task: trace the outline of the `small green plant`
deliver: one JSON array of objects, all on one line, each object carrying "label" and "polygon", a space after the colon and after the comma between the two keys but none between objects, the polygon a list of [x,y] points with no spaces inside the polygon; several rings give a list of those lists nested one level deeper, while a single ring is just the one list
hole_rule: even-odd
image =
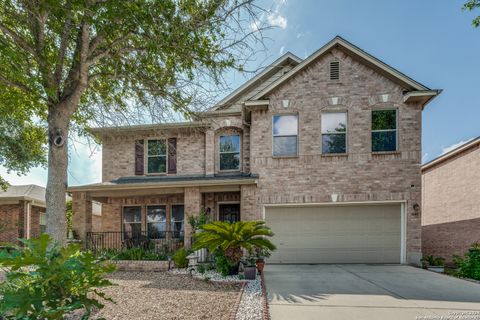
[{"label": "small green plant", "polygon": [[189,255],[189,252],[184,248],[180,248],[172,255],[172,259],[174,262],[176,267],[179,268],[186,268],[188,265],[189,260],[188,262],[187,256]]},{"label": "small green plant", "polygon": [[434,257],[432,254],[421,259],[422,265],[425,269],[426,268],[429,266],[444,266],[445,259],[442,257]]},{"label": "small green plant", "polygon": [[458,268],[458,275],[461,277],[473,279],[480,280],[480,243],[475,243],[471,245],[471,246],[465,254],[464,257],[456,256],[455,255],[453,259]]},{"label": "small green plant", "polygon": [[83,319],[88,319],[93,308],[102,308],[103,304],[98,299],[113,301],[98,289],[112,284],[104,278],[106,274],[114,271],[115,267],[104,262],[98,261],[92,253],[81,251],[79,245],[73,244],[63,247],[56,245],[47,234],[42,234],[39,239],[21,240],[24,245],[23,249],[18,247],[11,253],[4,251],[0,253],[0,266],[7,268],[6,281],[0,284],[0,296],[4,296],[0,302],[0,313],[4,319],[62,319],[71,312],[82,308],[84,312]]},{"label": "small green plant", "polygon": [[210,223],[211,219],[211,218],[210,214],[209,214],[203,210],[197,215],[189,215],[188,217],[188,221],[192,229],[193,233],[198,230],[204,225]]},{"label": "small green plant", "polygon": [[204,264],[199,264],[197,268],[197,272],[201,274],[204,274],[206,272],[206,268]]},{"label": "small green plant", "polygon": [[223,276],[227,276],[235,273],[236,270],[238,270],[238,264],[232,264],[222,251],[219,250],[215,252],[214,257],[215,267],[217,272],[219,273]]}]

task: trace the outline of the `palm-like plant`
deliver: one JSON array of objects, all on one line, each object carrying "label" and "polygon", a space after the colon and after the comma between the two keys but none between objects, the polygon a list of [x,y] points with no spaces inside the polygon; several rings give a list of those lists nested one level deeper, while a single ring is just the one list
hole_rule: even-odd
[{"label": "palm-like plant", "polygon": [[220,249],[232,263],[237,263],[243,255],[242,248],[250,252],[255,248],[273,250],[277,249],[267,237],[273,237],[273,232],[266,226],[264,221],[240,221],[235,223],[215,221],[204,225],[199,229],[203,231],[195,235],[195,242],[192,249],[196,250],[206,248],[212,252]]}]

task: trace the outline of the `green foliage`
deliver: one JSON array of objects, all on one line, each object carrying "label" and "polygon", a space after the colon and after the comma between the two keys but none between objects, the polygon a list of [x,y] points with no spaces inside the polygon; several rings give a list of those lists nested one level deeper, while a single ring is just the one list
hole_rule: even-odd
[{"label": "green foliage", "polygon": [[458,268],[458,276],[478,280],[480,280],[480,243],[474,243],[469,249],[463,258],[458,256],[454,256],[454,261]]},{"label": "green foliage", "polygon": [[102,308],[103,304],[96,298],[112,301],[97,289],[111,285],[104,277],[107,273],[114,271],[114,266],[97,261],[92,253],[80,251],[79,245],[70,244],[66,247],[61,247],[53,243],[48,235],[42,234],[39,239],[23,240],[25,248],[18,248],[12,253],[0,252],[0,266],[10,269],[6,274],[7,280],[0,285],[0,295],[4,296],[0,303],[0,313],[7,319],[63,319],[64,315],[78,309],[83,309],[85,313],[84,319],[88,319],[92,308]]},{"label": "green foliage", "polygon": [[119,250],[111,249],[102,251],[97,255],[103,259],[116,260],[136,260],[159,261],[163,261],[167,260],[167,256],[163,254],[151,250],[147,250],[143,248],[132,248],[128,249],[123,249]]},{"label": "green foliage", "polygon": [[189,262],[187,258],[187,257],[189,254],[189,252],[184,248],[180,248],[172,255],[172,259],[174,262],[176,267],[179,268],[185,268],[187,267]]},{"label": "green foliage", "polygon": [[445,259],[442,257],[435,257],[432,255],[428,255],[430,256],[423,257],[421,260],[422,264],[424,267],[433,266],[444,266]]},{"label": "green foliage", "polygon": [[195,235],[195,241],[192,249],[197,250],[203,248],[207,248],[211,252],[220,251],[229,259],[232,264],[239,262],[242,256],[242,248],[251,253],[256,249],[262,249],[275,250],[276,248],[267,237],[273,237],[272,231],[266,226],[264,221],[241,221],[233,223],[227,222],[215,221],[201,227],[202,232]]},{"label": "green foliage", "polygon": [[211,218],[210,214],[209,214],[203,210],[197,215],[189,215],[188,218],[188,223],[189,223],[191,227],[193,232],[194,232],[200,229],[204,225],[210,223],[211,219]]},{"label": "green foliage", "polygon": [[[475,9],[476,9],[480,8],[480,0],[470,0],[464,4],[462,9],[465,10],[472,11]],[[478,16],[472,21],[472,25],[475,27],[479,27],[480,25],[480,16]]]},{"label": "green foliage", "polygon": [[199,264],[197,268],[197,272],[201,274],[204,274],[206,272],[206,268],[204,264]]},{"label": "green foliage", "polygon": [[216,251],[213,257],[214,259],[215,267],[216,271],[222,275],[223,276],[227,276],[233,273],[232,270],[235,267],[224,254],[222,251],[218,250],[219,251]]},{"label": "green foliage", "polygon": [[66,214],[67,228],[67,232],[74,230],[73,229],[73,215],[72,200],[68,200],[66,203]]}]

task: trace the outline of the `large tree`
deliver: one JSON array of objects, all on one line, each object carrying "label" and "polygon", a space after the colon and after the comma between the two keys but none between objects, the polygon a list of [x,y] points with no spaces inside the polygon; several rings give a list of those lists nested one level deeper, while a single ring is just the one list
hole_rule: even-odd
[{"label": "large tree", "polygon": [[[105,124],[119,118],[128,119],[127,112],[141,108],[162,112],[166,110],[190,114],[190,107],[197,98],[206,94],[222,81],[222,73],[231,68],[242,69],[240,61],[251,53],[259,38],[257,34],[263,30],[262,19],[264,12],[249,0],[0,0],[0,111],[10,110],[13,123],[21,124],[15,141],[10,144],[17,148],[27,164],[36,159],[41,162],[42,124],[46,130],[45,140],[48,147],[48,177],[46,197],[47,213],[47,232],[57,241],[64,242],[66,237],[65,204],[65,193],[67,185],[68,145],[69,129],[82,133],[95,121]],[[21,135],[33,134],[32,140],[38,142],[29,149],[29,140]],[[0,154],[6,159],[0,143]]]}]

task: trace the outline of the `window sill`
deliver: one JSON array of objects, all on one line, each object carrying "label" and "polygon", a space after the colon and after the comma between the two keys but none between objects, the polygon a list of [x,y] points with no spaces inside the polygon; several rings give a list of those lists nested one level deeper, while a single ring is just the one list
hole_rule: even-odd
[{"label": "window sill", "polygon": [[397,155],[402,153],[399,151],[382,151],[380,152],[372,152],[372,155]]},{"label": "window sill", "polygon": [[166,173],[145,173],[145,176],[165,176],[168,174]]},{"label": "window sill", "polygon": [[216,173],[219,174],[224,174],[239,173],[240,171],[240,169],[237,169],[233,170],[220,170]]},{"label": "window sill", "polygon": [[332,153],[330,154],[321,154],[322,157],[348,157],[348,153]]},{"label": "window sill", "polygon": [[291,155],[293,156],[272,156],[272,159],[298,159],[299,157],[299,155],[293,155],[295,156]]}]

